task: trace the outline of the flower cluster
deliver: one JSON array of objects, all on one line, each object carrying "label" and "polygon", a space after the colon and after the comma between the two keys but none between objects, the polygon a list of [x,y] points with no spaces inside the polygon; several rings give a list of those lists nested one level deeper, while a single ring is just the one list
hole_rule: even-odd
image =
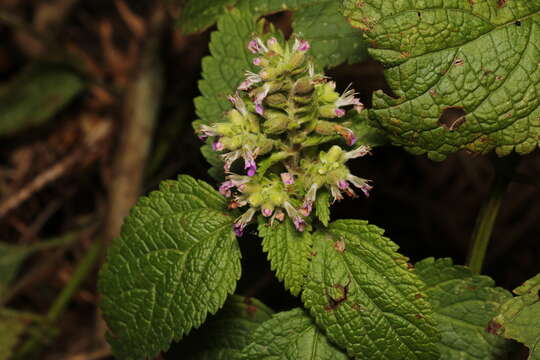
[{"label": "flower cluster", "polygon": [[[362,144],[348,152],[335,144],[341,137],[349,147],[355,145],[356,137],[348,122],[342,120],[349,105],[359,112],[363,110],[363,105],[355,96],[354,90],[348,88],[341,96],[336,90],[336,84],[325,76],[316,72],[313,64],[307,53],[310,47],[307,41],[297,38],[281,43],[274,36],[267,39],[258,37],[249,42],[247,47],[254,55],[253,64],[261,69],[257,73],[248,71],[236,92],[228,98],[234,107],[224,115],[224,121],[208,125],[202,125],[197,129],[200,139],[211,138],[213,151],[219,152],[224,162],[226,181],[221,184],[219,191],[225,196],[231,198],[230,208],[249,207],[234,223],[234,231],[239,237],[258,212],[271,221],[284,221],[286,216],[290,218],[298,231],[303,231],[308,224],[318,195],[322,191],[329,191],[334,201],[343,199],[343,194],[356,197],[353,187],[359,188],[367,197],[371,188],[370,181],[351,174],[345,163],[349,160],[369,154],[370,148]],[[243,160],[243,170],[237,164],[237,160]]]}]

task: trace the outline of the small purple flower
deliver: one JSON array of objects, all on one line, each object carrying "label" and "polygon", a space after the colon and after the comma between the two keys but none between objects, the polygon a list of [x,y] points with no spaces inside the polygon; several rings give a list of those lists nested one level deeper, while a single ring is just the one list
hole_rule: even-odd
[{"label": "small purple flower", "polygon": [[273,209],[272,208],[264,207],[266,208],[262,208],[261,213],[262,211],[263,216],[268,217],[272,215],[273,211]]},{"label": "small purple flower", "polygon": [[234,151],[232,151],[228,153],[222,154],[221,156],[224,162],[224,170],[225,172],[229,172],[231,166],[234,162],[236,160],[241,156],[241,152],[238,150]]},{"label": "small purple flower", "polygon": [[285,185],[293,185],[295,181],[294,179],[294,175],[290,173],[286,172],[280,174],[282,180]]},{"label": "small purple flower", "polygon": [[253,101],[255,105],[255,109],[258,114],[262,116],[264,112],[264,109],[262,105],[263,100],[265,99],[269,92],[270,88],[271,87],[267,84],[266,83],[263,87],[262,91],[259,91],[255,97]]},{"label": "small purple flower", "polygon": [[250,71],[246,71],[245,76],[246,74],[246,79],[238,86],[238,90],[247,90],[253,85],[262,81],[262,80],[259,74],[254,73]]},{"label": "small purple flower", "polygon": [[234,223],[233,226],[233,230],[236,236],[238,237],[242,237],[243,235],[243,230],[245,226],[245,225]]},{"label": "small purple flower", "polygon": [[212,147],[213,151],[222,151],[224,148],[223,144],[220,142],[219,137],[217,140],[212,143]]},{"label": "small purple flower", "polygon": [[257,168],[257,166],[252,152],[248,150],[246,150],[243,155],[244,159],[245,166],[244,167],[247,171],[247,175],[251,177],[255,175]]},{"label": "small purple flower", "polygon": [[255,38],[248,43],[248,49],[254,54],[259,53],[263,53],[268,51],[268,50],[261,40],[260,38]]},{"label": "small purple flower", "polygon": [[274,217],[272,217],[278,220],[278,221],[283,222],[285,218],[285,212],[284,214],[281,210],[277,210],[274,214]]},{"label": "small purple flower", "polygon": [[302,208],[300,210],[301,214],[307,217],[312,212],[313,204],[315,201],[318,188],[318,185],[315,183],[313,183],[310,188],[305,197]]},{"label": "small purple flower", "polygon": [[199,139],[204,140],[209,137],[217,136],[218,134],[215,128],[216,127],[205,125],[201,125],[199,129],[200,134],[198,135]]},{"label": "small purple flower", "polygon": [[330,187],[332,198],[333,196],[333,202],[342,200],[343,198],[343,197],[340,190],[337,186],[333,185],[330,186]]},{"label": "small purple flower", "polygon": [[345,110],[338,108],[336,108],[335,113],[338,118],[343,117],[345,114],[346,113]]},{"label": "small purple flower", "polygon": [[235,108],[244,116],[246,116],[247,112],[247,110],[244,102],[238,93],[237,91],[234,95],[230,95],[227,97],[228,99]]},{"label": "small purple flower", "polygon": [[344,127],[340,125],[335,125],[335,129],[345,140],[348,146],[350,146],[354,145],[357,139],[356,138],[355,134],[351,129]]},{"label": "small purple flower", "polygon": [[231,197],[231,191],[230,189],[235,186],[234,185],[232,181],[225,181],[220,185],[219,190],[220,194],[221,194],[226,197]]},{"label": "small purple flower", "polygon": [[304,40],[295,39],[295,41],[293,45],[293,51],[297,51],[304,52],[309,50],[310,49],[310,45],[308,41]]},{"label": "small purple flower", "polygon": [[276,44],[277,44],[277,39],[274,37],[272,37],[268,39],[267,42],[268,47],[270,47]]},{"label": "small purple flower", "polygon": [[339,180],[338,182],[338,186],[340,190],[344,190],[348,188],[349,186],[348,182],[345,180]]},{"label": "small purple flower", "polygon": [[300,214],[298,210],[297,210],[287,201],[283,203],[283,206],[287,212],[288,215],[292,220],[294,224],[296,229],[301,232],[304,231],[306,223],[305,222]]},{"label": "small purple flower", "polygon": [[351,174],[347,175],[347,180],[362,191],[366,197],[369,197],[369,191],[373,188],[369,183],[370,181],[366,179],[361,178]]},{"label": "small purple flower", "polygon": [[253,59],[253,64],[257,66],[260,66],[262,62],[262,59],[258,57]]},{"label": "small purple flower", "polygon": [[234,224],[233,225],[233,230],[237,236],[242,236],[243,234],[243,230],[252,219],[256,211],[254,208],[250,208],[243,214],[238,218],[236,220]]},{"label": "small purple flower", "polygon": [[254,40],[249,41],[247,48],[254,54],[258,53],[260,51],[260,47],[258,42],[256,39],[252,39]]},{"label": "small purple flower", "polygon": [[353,150],[345,153],[346,160],[347,159],[351,159],[366,156],[364,155],[370,154],[370,152],[371,148],[369,146],[365,145],[362,145]]}]

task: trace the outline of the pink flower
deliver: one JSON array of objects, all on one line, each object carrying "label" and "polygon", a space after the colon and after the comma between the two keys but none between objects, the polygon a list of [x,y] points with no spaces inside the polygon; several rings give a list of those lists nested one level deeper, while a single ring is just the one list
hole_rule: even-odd
[{"label": "pink flower", "polygon": [[294,179],[294,175],[290,173],[286,172],[280,174],[282,180],[285,185],[290,185],[294,184],[295,180]]},{"label": "pink flower", "polygon": [[309,50],[310,49],[310,45],[308,41],[304,40],[295,39],[292,50],[295,51],[305,52]]}]

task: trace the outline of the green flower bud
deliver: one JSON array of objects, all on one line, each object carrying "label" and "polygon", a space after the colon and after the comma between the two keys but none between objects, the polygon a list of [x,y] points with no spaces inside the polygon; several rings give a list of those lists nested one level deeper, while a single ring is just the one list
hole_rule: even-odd
[{"label": "green flower bud", "polygon": [[336,110],[336,106],[333,104],[327,104],[329,105],[325,105],[319,106],[318,111],[319,109],[319,115],[324,118],[335,118],[337,117]]},{"label": "green flower bud", "polygon": [[316,133],[325,136],[327,136],[336,134],[335,126],[336,124],[331,122],[319,120],[317,123],[315,130]]},{"label": "green flower bud", "polygon": [[232,109],[227,113],[227,117],[231,123],[238,126],[242,126],[245,122],[244,118],[241,113],[237,110],[236,109]]},{"label": "green flower bud", "polygon": [[265,98],[265,103],[272,107],[283,108],[288,104],[288,101],[286,96],[280,93],[275,93],[270,95]]},{"label": "green flower bud", "polygon": [[307,77],[303,77],[295,82],[293,89],[294,93],[297,94],[308,94],[312,92],[314,88],[311,79]]},{"label": "green flower bud", "polygon": [[263,128],[265,133],[270,134],[278,134],[284,132],[287,128],[288,123],[289,119],[287,115],[280,111],[276,111],[268,110],[265,114],[266,120],[263,124]]},{"label": "green flower bud", "polygon": [[338,100],[339,96],[339,95],[335,90],[335,83],[333,82],[327,82],[323,84],[322,84],[317,87],[317,91],[319,100],[325,103],[333,103]]}]

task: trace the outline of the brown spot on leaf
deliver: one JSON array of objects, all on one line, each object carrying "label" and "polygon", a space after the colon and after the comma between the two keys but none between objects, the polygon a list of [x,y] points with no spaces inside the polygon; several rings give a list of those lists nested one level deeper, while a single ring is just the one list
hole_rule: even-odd
[{"label": "brown spot on leaf", "polygon": [[455,130],[465,123],[466,119],[466,113],[462,107],[446,107],[443,111],[438,121],[439,126],[444,128],[449,131],[453,131]]},{"label": "brown spot on leaf", "polygon": [[342,295],[336,298],[334,298],[329,295],[327,290],[325,288],[325,294],[328,300],[328,304],[324,306],[325,311],[330,311],[334,310],[348,298],[349,285],[350,285],[351,280],[349,277],[349,280],[347,284],[343,286],[344,285],[338,284],[334,284],[334,288],[340,291]]},{"label": "brown spot on leaf", "polygon": [[429,90],[429,93],[433,96],[437,96],[438,94],[436,89],[434,88],[433,88]]},{"label": "brown spot on leaf", "polygon": [[423,319],[424,317],[424,315],[420,314],[415,314],[415,317],[418,319]]},{"label": "brown spot on leaf", "polygon": [[485,330],[489,333],[496,335],[498,335],[499,334],[501,329],[502,329],[502,325],[498,323],[494,320],[491,320],[488,324]]},{"label": "brown spot on leaf", "polygon": [[418,293],[416,294],[415,295],[415,299],[421,299],[423,297],[422,294]]},{"label": "brown spot on leaf", "polygon": [[453,62],[453,65],[458,66],[460,66],[464,64],[464,60],[460,58],[456,58]]},{"label": "brown spot on leaf", "polygon": [[360,0],[356,2],[355,6],[358,8],[363,8],[364,6],[365,5],[363,1]]},{"label": "brown spot on leaf", "polygon": [[412,270],[414,269],[414,265],[411,263],[407,262],[407,266],[408,270]]},{"label": "brown spot on leaf", "polygon": [[471,291],[476,291],[477,289],[477,287],[476,286],[468,285],[466,288]]},{"label": "brown spot on leaf", "polygon": [[506,0],[498,0],[498,6],[499,8],[503,8],[506,4]]},{"label": "brown spot on leaf", "polygon": [[344,240],[342,239],[339,240],[334,243],[335,250],[336,249],[339,253],[343,253],[345,251],[346,245]]}]

